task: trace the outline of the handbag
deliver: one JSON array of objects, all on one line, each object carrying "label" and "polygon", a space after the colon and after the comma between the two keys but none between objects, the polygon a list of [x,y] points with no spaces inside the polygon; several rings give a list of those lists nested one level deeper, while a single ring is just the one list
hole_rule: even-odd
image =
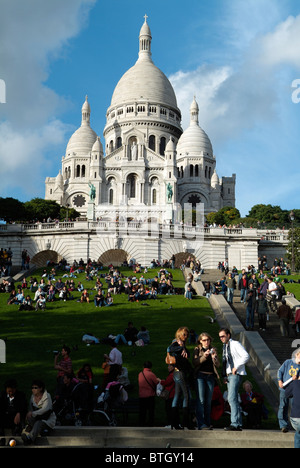
[{"label": "handbag", "polygon": [[176,364],[176,359],[173,355],[172,357],[168,351],[167,354],[167,355],[165,359],[166,364],[172,364],[172,365]]},{"label": "handbag", "polygon": [[164,388],[161,392],[159,396],[161,398],[164,400],[168,400],[169,398],[169,394],[170,394],[169,390],[168,390]]},{"label": "handbag", "polygon": [[169,390],[165,389],[162,385],[161,383],[158,383],[156,388],[156,392],[157,396],[165,400],[168,400],[169,398]]}]

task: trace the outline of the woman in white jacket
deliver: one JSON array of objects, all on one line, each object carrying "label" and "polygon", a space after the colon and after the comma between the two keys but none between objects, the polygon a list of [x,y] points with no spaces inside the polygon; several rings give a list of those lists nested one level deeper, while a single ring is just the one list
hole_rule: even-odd
[{"label": "woman in white jacket", "polygon": [[27,425],[22,434],[22,439],[25,445],[33,444],[38,436],[45,430],[54,429],[56,422],[56,416],[53,410],[52,400],[50,395],[45,388],[45,384],[39,380],[34,380],[32,383],[32,394],[29,405],[29,411],[26,416]]}]

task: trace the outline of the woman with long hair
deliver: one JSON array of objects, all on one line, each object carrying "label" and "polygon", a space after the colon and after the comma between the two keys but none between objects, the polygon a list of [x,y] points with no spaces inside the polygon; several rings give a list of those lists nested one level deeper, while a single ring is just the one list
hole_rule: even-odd
[{"label": "woman with long hair", "polygon": [[[190,395],[189,380],[191,373],[191,365],[189,361],[189,352],[186,347],[186,343],[189,336],[189,329],[186,327],[181,327],[176,331],[175,338],[168,349],[169,354],[175,358],[175,367],[173,376],[175,384],[175,393],[172,404],[172,428],[178,429],[182,429],[185,427],[190,429],[192,428],[189,422],[189,411]],[[182,403],[183,413],[183,428],[179,423],[179,399],[181,393],[184,401]]]},{"label": "woman with long hair", "polygon": [[207,333],[203,331],[198,338],[198,346],[194,349],[193,358],[193,364],[195,368],[196,386],[197,397],[196,404],[196,416],[199,430],[212,428],[211,423],[211,405],[216,378],[220,378],[216,368],[220,366],[217,354],[216,349],[212,347],[212,337]]}]

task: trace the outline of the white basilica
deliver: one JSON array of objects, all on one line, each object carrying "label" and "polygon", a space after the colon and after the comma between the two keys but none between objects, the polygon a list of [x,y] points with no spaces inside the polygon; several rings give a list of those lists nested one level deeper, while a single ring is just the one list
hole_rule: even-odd
[{"label": "white basilica", "polygon": [[[203,202],[205,214],[216,211],[225,206],[235,206],[235,190],[236,176],[218,178],[216,171],[216,161],[210,139],[198,123],[199,109],[195,97],[190,107],[190,125],[184,132],[181,127],[181,113],[178,107],[175,92],[168,78],[154,65],[151,55],[151,32],[146,18],[140,31],[138,60],[120,79],[112,95],[111,104],[106,113],[106,124],[103,131],[105,145],[91,126],[91,109],[87,97],[82,107],[81,125],[71,137],[67,145],[66,152],[62,159],[62,167],[57,177],[47,177],[45,198],[57,201],[61,205],[75,208],[83,217],[89,217],[88,209],[93,199],[96,216],[102,218],[109,215],[113,208],[125,205],[129,216],[138,216],[139,210],[147,210],[150,216],[161,221],[166,218],[171,220],[170,207],[183,206],[186,202],[195,205]],[[94,192],[91,197],[91,187]]]}]

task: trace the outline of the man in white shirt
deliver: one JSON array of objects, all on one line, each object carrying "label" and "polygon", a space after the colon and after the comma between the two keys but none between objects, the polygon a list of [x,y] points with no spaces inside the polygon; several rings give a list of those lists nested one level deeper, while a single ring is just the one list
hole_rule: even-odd
[{"label": "man in white shirt", "polygon": [[274,314],[277,310],[277,306],[276,302],[278,294],[278,288],[276,283],[270,278],[268,278],[267,281],[268,281],[268,285],[267,296],[266,296],[268,307],[270,312],[274,312]]},{"label": "man in white shirt", "polygon": [[224,429],[228,431],[241,431],[242,423],[242,418],[239,401],[239,389],[242,378],[246,373],[245,365],[248,361],[250,357],[248,353],[240,343],[231,339],[231,332],[225,328],[220,330],[219,335],[220,339],[223,344],[223,372],[224,382],[227,383],[228,391],[228,400],[231,410],[231,422],[230,426]]},{"label": "man in white shirt", "polygon": [[117,380],[117,376],[118,376],[122,368],[123,361],[122,358],[122,354],[117,348],[117,344],[112,340],[110,345],[112,349],[111,350],[109,354],[110,355],[104,354],[104,358],[108,360],[107,361],[110,367],[109,377],[109,381],[112,381]]}]

